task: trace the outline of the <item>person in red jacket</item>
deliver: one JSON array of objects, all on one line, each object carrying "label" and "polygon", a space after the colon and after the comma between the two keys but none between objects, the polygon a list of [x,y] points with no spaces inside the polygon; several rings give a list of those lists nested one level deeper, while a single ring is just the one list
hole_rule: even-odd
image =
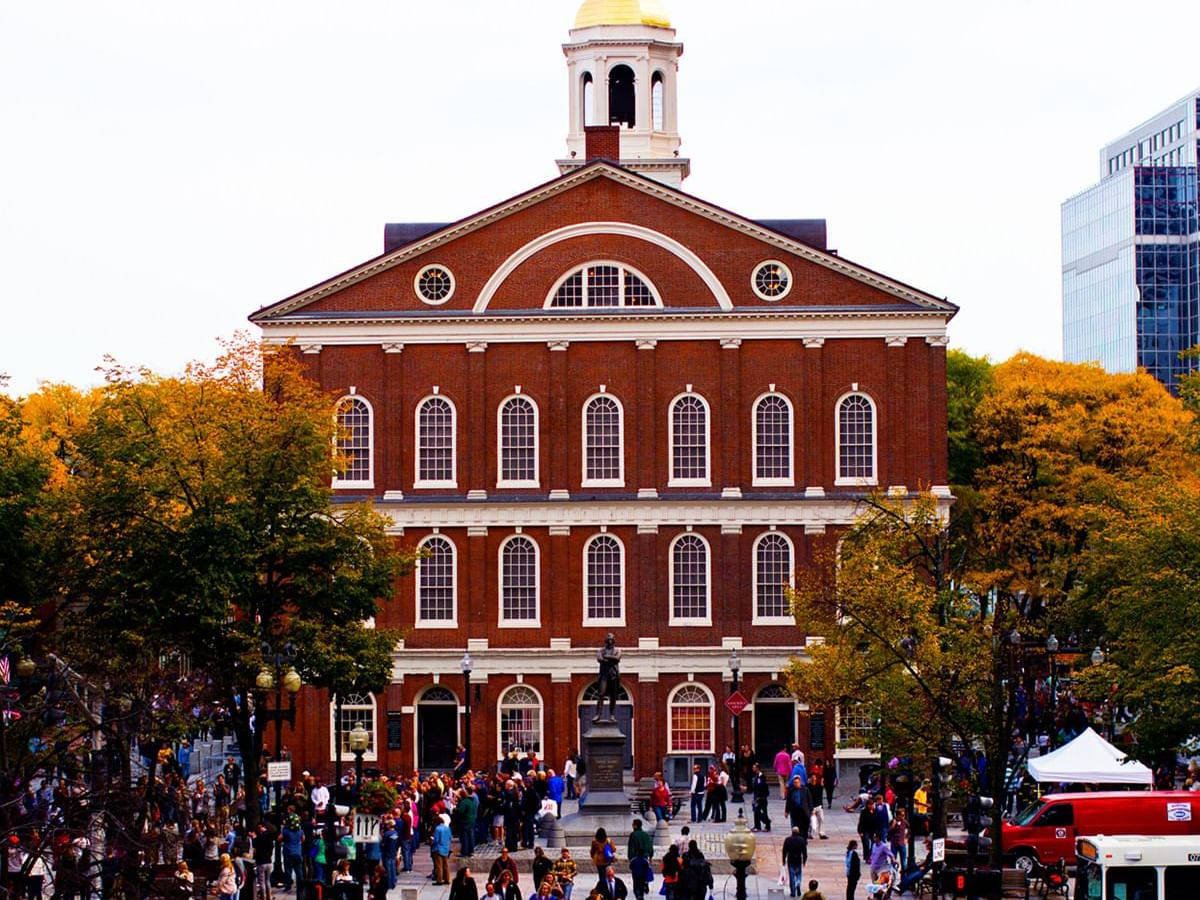
[{"label": "person in red jacket", "polygon": [[650,803],[657,821],[669,821],[671,817],[671,792],[665,781],[661,772],[655,772],[655,782],[650,795]]}]

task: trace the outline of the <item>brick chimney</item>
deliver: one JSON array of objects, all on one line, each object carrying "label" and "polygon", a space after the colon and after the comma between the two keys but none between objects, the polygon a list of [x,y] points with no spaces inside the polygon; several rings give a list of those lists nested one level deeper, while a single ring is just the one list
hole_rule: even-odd
[{"label": "brick chimney", "polygon": [[619,163],[620,157],[620,135],[621,129],[619,125],[594,125],[585,127],[585,157],[588,162],[597,159],[605,159]]}]

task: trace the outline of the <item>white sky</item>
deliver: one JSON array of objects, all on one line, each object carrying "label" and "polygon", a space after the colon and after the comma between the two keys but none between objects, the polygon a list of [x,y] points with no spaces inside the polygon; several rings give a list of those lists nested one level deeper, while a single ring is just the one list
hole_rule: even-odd
[{"label": "white sky", "polygon": [[[580,0],[393,2],[12,1],[0,4],[0,363],[18,394],[45,380],[90,384],[105,353],[167,372],[214,351],[214,339],[244,327],[247,313],[381,252],[385,221],[454,220],[551,178],[565,144],[567,85],[561,49]],[[680,73],[680,131],[694,170],[684,189],[751,217],[825,217],[831,244],[847,257],[951,300],[963,308],[950,327],[953,345],[1002,359],[1021,347],[1054,357],[1060,354],[1059,203],[1097,179],[1100,146],[1200,84],[1194,46],[1200,18],[1196,4],[1042,0],[1005,3],[855,0],[665,0],[685,50]]]}]

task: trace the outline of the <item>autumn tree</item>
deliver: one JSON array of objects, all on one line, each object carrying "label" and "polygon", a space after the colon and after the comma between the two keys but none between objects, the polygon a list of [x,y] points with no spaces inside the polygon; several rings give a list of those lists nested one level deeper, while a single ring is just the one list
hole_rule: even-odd
[{"label": "autumn tree", "polygon": [[[377,685],[397,636],[386,631],[362,634],[412,560],[398,553],[381,517],[365,506],[335,506],[330,488],[336,432],[333,400],[310,383],[290,352],[266,353],[247,341],[233,342],[214,364],[191,363],[179,378],[112,366],[102,398],[74,440],[76,458],[70,486],[77,554],[64,613],[80,638],[102,647],[114,666],[152,668],[166,657],[205,675],[210,702],[222,704],[242,749],[248,789],[256,790],[266,716],[254,718],[256,678],[270,653],[290,643],[298,649],[297,665],[313,684],[337,677],[329,636],[354,637],[364,653],[365,682]],[[258,803],[247,802],[248,817],[257,819]],[[93,655],[91,664],[101,673],[105,662]]]}]

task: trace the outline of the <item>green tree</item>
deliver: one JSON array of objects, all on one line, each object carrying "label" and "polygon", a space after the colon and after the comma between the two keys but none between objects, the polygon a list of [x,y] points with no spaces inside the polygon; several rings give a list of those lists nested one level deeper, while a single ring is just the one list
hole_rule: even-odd
[{"label": "green tree", "polygon": [[957,494],[974,484],[976,472],[983,463],[983,455],[975,431],[978,407],[993,386],[993,363],[986,357],[973,357],[960,350],[951,349],[946,354],[948,451],[949,479]]}]

